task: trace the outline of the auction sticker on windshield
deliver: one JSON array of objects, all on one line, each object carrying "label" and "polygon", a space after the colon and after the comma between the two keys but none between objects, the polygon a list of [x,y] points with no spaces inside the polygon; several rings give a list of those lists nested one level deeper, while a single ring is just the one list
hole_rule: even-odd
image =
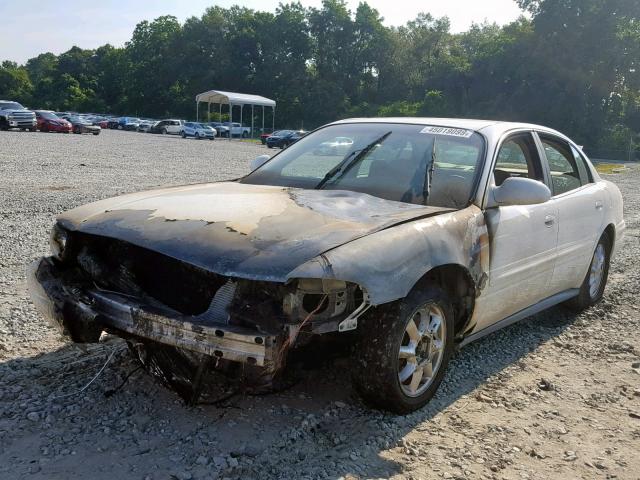
[{"label": "auction sticker on windshield", "polygon": [[421,130],[420,133],[427,133],[439,135],[444,135],[468,138],[474,133],[472,131],[465,129],[446,127],[432,126],[428,126]]}]

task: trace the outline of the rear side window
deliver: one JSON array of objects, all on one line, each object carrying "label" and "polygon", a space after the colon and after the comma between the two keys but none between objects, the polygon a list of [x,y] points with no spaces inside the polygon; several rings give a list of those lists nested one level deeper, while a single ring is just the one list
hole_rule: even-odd
[{"label": "rear side window", "polygon": [[553,195],[559,195],[578,188],[587,183],[588,183],[586,168],[584,164],[579,168],[571,146],[563,140],[550,136],[540,135],[542,144],[549,167],[552,185]]},{"label": "rear side window", "polygon": [[514,177],[528,178],[540,181],[543,181],[543,174],[539,157],[532,135],[529,133],[521,133],[510,137],[504,141],[500,148],[494,170],[494,180],[496,186],[500,186],[507,178]]}]

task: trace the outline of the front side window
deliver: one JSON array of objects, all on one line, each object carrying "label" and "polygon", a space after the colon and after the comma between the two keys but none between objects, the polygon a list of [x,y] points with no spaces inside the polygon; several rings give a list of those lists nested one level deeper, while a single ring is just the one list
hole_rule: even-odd
[{"label": "front side window", "polygon": [[543,175],[539,157],[532,135],[529,133],[521,133],[509,137],[501,146],[498,154],[494,171],[494,180],[496,186],[500,186],[507,178],[514,177],[522,177],[536,180],[543,181]]},{"label": "front side window", "polygon": [[303,137],[261,167],[242,179],[242,183],[285,186],[312,189],[350,190],[365,193],[389,200],[454,208],[462,208],[467,206],[471,197],[479,164],[484,154],[484,139],[479,134],[463,129],[450,129],[420,125],[380,123],[359,123],[334,125],[323,128]]},{"label": "front side window", "polygon": [[581,176],[576,160],[569,144],[563,140],[550,136],[540,135],[542,144],[549,167],[553,192],[554,196],[559,195],[578,188],[585,184],[587,179]]}]

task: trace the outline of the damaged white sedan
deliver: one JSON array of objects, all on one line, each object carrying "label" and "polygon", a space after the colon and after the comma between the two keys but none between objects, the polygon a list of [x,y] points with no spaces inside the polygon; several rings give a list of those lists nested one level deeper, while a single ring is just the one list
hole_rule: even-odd
[{"label": "damaged white sedan", "polygon": [[[491,121],[423,118],[345,120],[322,127],[273,157],[255,158],[252,173],[238,180],[170,188],[126,195],[78,207],[58,217],[51,236],[52,256],[38,260],[30,269],[30,293],[35,304],[76,342],[96,342],[105,331],[125,338],[147,364],[152,363],[175,383],[196,386],[203,371],[213,368],[248,377],[258,384],[268,384],[280,375],[291,352],[320,336],[345,338],[353,343],[353,382],[367,403],[402,414],[420,408],[434,395],[455,348],[562,301],[580,310],[601,300],[611,259],[625,230],[619,189],[601,178],[579,147],[564,135],[542,126]],[[321,147],[346,138],[348,149],[328,152]]]}]

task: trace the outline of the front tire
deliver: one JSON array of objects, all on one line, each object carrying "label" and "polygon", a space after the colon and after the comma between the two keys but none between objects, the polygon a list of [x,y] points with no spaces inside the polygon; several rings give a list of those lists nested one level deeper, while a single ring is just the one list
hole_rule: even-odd
[{"label": "front tire", "polygon": [[608,278],[612,242],[607,232],[604,232],[597,244],[587,273],[580,288],[579,294],[575,297],[566,302],[567,306],[576,311],[581,311],[597,303],[602,299]]},{"label": "front tire", "polygon": [[454,317],[450,299],[443,290],[435,286],[416,288],[403,300],[376,309],[377,316],[371,316],[358,327],[360,338],[355,352],[353,380],[356,389],[367,403],[375,407],[401,414],[409,413],[422,407],[432,398],[443,378],[453,350],[454,330]]}]

